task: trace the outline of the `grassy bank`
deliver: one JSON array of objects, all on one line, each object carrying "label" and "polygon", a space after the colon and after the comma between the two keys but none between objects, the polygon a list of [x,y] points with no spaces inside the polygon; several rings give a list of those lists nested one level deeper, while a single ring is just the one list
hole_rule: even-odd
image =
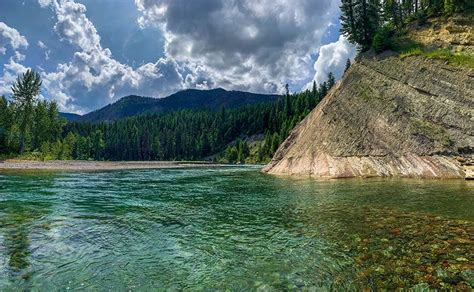
[{"label": "grassy bank", "polygon": [[466,67],[474,69],[474,55],[466,53],[457,53],[445,48],[431,49],[424,48],[419,45],[413,47],[405,48],[400,50],[400,57],[405,58],[411,56],[423,56],[429,59],[432,59],[445,61],[452,65]]}]

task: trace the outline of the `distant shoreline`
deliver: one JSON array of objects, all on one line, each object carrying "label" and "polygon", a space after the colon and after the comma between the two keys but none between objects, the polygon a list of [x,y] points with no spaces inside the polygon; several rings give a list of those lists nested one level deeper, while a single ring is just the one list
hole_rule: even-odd
[{"label": "distant shoreline", "polygon": [[193,168],[204,167],[212,167],[227,166],[224,164],[219,164],[202,161],[120,161],[90,161],[68,160],[63,161],[59,160],[51,161],[38,161],[20,160],[8,159],[10,160],[0,161],[0,171],[5,170],[42,170],[65,171],[89,171],[112,170],[155,169]]}]

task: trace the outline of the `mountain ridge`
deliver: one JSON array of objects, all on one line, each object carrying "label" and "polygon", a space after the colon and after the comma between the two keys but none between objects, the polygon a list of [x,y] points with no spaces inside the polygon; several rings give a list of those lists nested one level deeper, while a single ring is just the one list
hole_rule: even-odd
[{"label": "mountain ridge", "polygon": [[[201,109],[218,110],[223,107],[228,108],[234,108],[249,104],[276,101],[279,95],[272,94],[260,94],[241,91],[228,91],[222,88],[218,88],[209,90],[188,89],[180,91],[163,98],[146,97],[135,95],[131,95],[123,97],[115,102],[81,116],[74,120],[81,122],[90,122],[94,123],[103,122],[109,122],[128,117],[149,113],[162,113],[176,110],[187,109]],[[69,113],[60,113],[65,117]]]},{"label": "mountain ridge", "polygon": [[82,116],[78,114],[65,112],[59,112],[59,116],[65,119],[70,122],[76,121],[80,119]]}]

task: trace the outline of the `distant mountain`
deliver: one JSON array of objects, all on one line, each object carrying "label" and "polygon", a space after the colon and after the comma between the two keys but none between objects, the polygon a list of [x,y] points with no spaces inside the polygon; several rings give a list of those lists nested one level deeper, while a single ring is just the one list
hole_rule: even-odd
[{"label": "distant mountain", "polygon": [[71,122],[76,121],[78,121],[82,116],[77,114],[71,113],[59,112],[59,116],[66,119],[66,120]]},{"label": "distant mountain", "polygon": [[218,110],[223,107],[228,108],[235,108],[243,105],[250,104],[275,101],[278,97],[278,95],[257,94],[238,91],[227,91],[221,88],[209,90],[201,90],[191,89],[180,91],[167,97],[159,99],[155,98],[137,96],[133,95],[124,97],[116,102],[82,116],[78,120],[84,122],[97,122],[112,121],[127,117],[133,116],[146,113],[159,113],[185,109],[203,109]]}]

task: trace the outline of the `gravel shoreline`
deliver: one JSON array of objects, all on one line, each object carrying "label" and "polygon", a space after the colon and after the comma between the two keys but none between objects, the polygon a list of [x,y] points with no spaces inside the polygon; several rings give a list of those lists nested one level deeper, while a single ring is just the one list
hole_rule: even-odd
[{"label": "gravel shoreline", "polygon": [[64,161],[36,161],[14,160],[7,160],[3,161],[0,161],[0,170],[57,170],[80,171],[112,170],[146,169],[158,169],[181,168],[208,167],[213,167],[224,166],[221,164],[216,164],[208,162],[192,162],[158,161],[76,161],[72,160]]}]

